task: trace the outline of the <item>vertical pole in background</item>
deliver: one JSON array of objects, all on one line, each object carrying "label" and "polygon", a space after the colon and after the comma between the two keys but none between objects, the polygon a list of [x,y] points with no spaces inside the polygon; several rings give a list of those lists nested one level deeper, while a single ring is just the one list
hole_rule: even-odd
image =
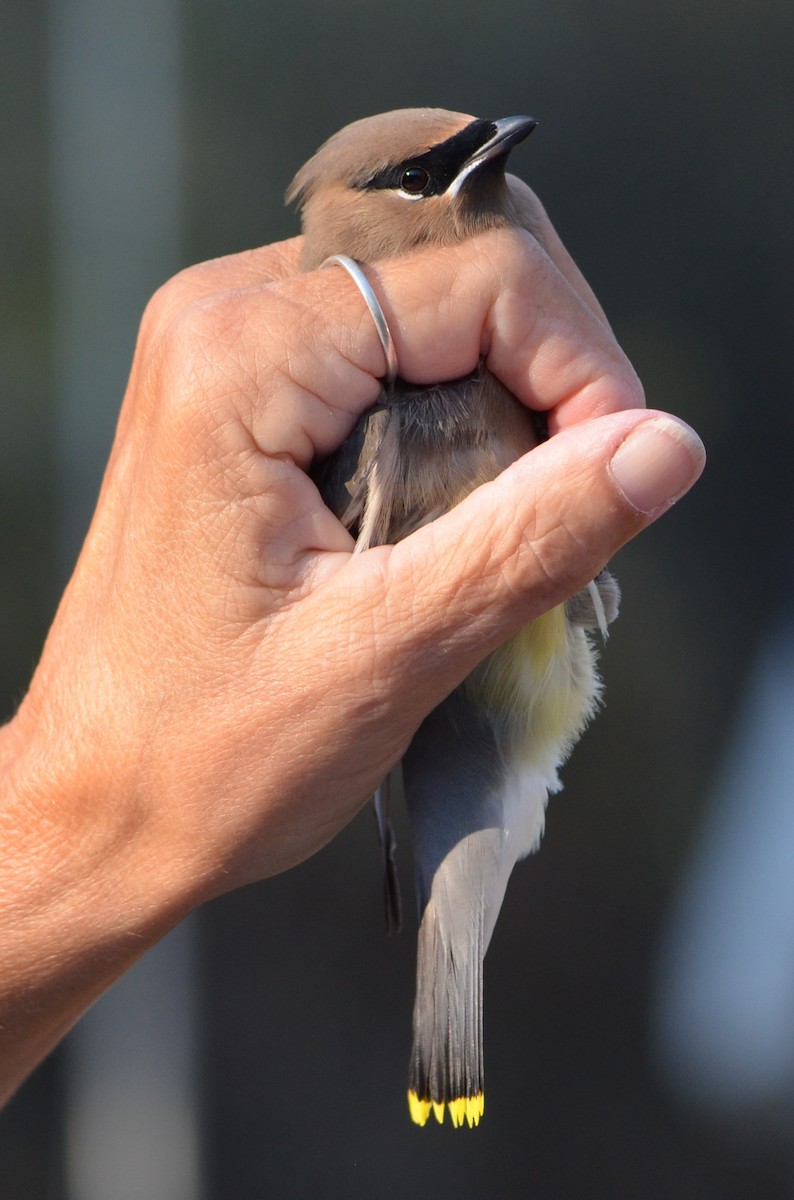
[{"label": "vertical pole in background", "polygon": [[155,287],[179,266],[181,148],[177,0],[49,0],[52,177],[53,279],[56,320],[55,354],[62,517],[61,538],[64,571],[70,570],[90,518],[128,372],[142,307]]},{"label": "vertical pole in background", "polygon": [[[180,263],[181,124],[179,78],[180,33],[177,0],[49,0],[52,157],[53,280],[56,328],[54,352],[59,489],[61,571],[66,577],[88,526],[129,368],[140,313],[149,295]],[[66,1050],[66,1166],[69,1200],[196,1200],[200,1193],[196,1083],[194,941],[190,921],[170,935],[100,1001],[70,1035]]]}]

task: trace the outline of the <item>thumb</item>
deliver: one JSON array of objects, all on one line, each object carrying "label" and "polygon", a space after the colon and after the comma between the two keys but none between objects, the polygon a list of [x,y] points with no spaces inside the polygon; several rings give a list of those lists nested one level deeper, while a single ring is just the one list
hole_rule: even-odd
[{"label": "thumb", "polygon": [[454,509],[395,546],[369,552],[351,561],[365,571],[376,565],[383,585],[377,649],[396,689],[404,682],[421,691],[427,708],[440,701],[483,658],[532,619],[560,603],[591,581],[620,547],[669,509],[697,481],[706,460],[703,445],[694,430],[674,417],[642,409],[599,417],[563,430],[513,464],[492,482],[480,487]]}]

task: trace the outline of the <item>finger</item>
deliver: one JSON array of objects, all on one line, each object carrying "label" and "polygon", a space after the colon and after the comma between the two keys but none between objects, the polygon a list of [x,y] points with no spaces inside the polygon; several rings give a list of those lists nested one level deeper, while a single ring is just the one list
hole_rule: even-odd
[{"label": "finger", "polygon": [[[425,252],[429,271],[422,271],[419,257],[368,267],[394,336],[401,377],[415,383],[455,378],[474,368],[479,353],[485,353],[488,367],[529,407],[548,413],[551,433],[595,416],[644,406],[644,392],[632,367],[605,321],[568,281],[535,238],[519,230],[502,230],[479,236],[451,249]],[[480,347],[472,345],[478,321],[481,327]]]},{"label": "finger", "polygon": [[189,268],[183,274],[195,285],[197,292],[207,294],[232,288],[242,288],[272,282],[292,276],[298,272],[298,261],[303,241],[302,237],[294,237],[289,239],[206,261]]},{"label": "finger", "polygon": [[152,297],[144,314],[139,342],[141,349],[147,349],[151,341],[161,333],[179,313],[190,305],[217,294],[269,284],[297,274],[302,238],[296,238],[209,260],[192,265],[179,272],[165,283]]},{"label": "finger", "polygon": [[[483,353],[491,370],[528,406],[549,412],[553,431],[592,416],[642,405],[642,391],[629,364],[610,332],[565,280],[533,237],[520,230],[499,230],[451,247],[427,248],[407,258],[366,268],[387,318],[395,344],[401,377],[421,384],[459,377],[474,369]],[[355,284],[341,268],[329,268],[204,300],[186,310],[177,344],[184,372],[211,402],[234,399],[259,451],[269,456],[286,456],[303,468],[338,447],[362,412],[375,403],[386,364],[374,322]],[[185,381],[181,390],[169,388],[171,394],[190,394]]]},{"label": "finger", "polygon": [[489,652],[530,621],[586,585],[620,547],[668,509],[699,477],[706,459],[701,441],[686,424],[664,414],[638,411],[607,416],[570,429],[537,448],[442,517],[395,546],[357,555],[328,585],[356,589],[368,584],[350,581],[350,572],[363,572],[380,587],[382,619],[378,620],[378,668],[395,693],[404,685],[422,694],[426,712],[462,680]]},{"label": "finger", "polygon": [[558,235],[539,198],[524,181],[515,176],[508,174],[506,178],[522,222],[533,234],[566,280],[574,289],[583,301],[602,322],[608,325],[607,317],[595,295]]},{"label": "finger", "polygon": [[[172,327],[193,306],[215,295],[226,293],[239,293],[250,287],[259,287],[288,277],[296,272],[303,238],[297,237],[277,243],[191,265],[178,273],[161,286],[149,301],[141,321],[130,377],[128,393],[134,394],[138,391],[142,376],[156,346],[161,345]],[[122,428],[126,426],[130,413],[123,413]]]}]

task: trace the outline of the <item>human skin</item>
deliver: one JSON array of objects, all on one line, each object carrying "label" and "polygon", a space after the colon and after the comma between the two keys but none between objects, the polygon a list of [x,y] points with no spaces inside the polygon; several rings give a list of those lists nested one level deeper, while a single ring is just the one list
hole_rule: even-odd
[{"label": "human skin", "polygon": [[392,329],[401,376],[416,383],[453,378],[473,370],[480,356],[522,402],[547,413],[552,437],[449,513],[400,543],[354,555],[351,536],[325,507],[306,472],[313,460],[334,450],[377,396],[385,359],[371,318],[353,282],[338,267],[298,274],[299,239],[192,267],[164,285],[147,307],[96,513],[27,696],[0,736],[0,1096],[5,1099],[94,999],[186,913],[213,896],[287,869],[317,851],[349,821],[401,755],[422,718],[500,642],[590,581],[619,547],[668,509],[693,484],[704,464],[700,440],[679,420],[644,410],[641,388],[589,289],[539,209],[541,244],[524,231],[506,230],[366,268]]}]

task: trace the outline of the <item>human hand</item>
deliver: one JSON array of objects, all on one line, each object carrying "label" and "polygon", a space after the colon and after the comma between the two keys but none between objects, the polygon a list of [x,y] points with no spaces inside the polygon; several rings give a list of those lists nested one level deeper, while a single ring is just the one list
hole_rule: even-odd
[{"label": "human hand", "polygon": [[[548,412],[555,437],[444,518],[400,545],[352,557],[352,540],[322,503],[306,472],[314,458],[331,452],[377,395],[383,355],[356,289],[336,270],[295,276],[296,241],[192,268],[164,287],[147,311],[97,515],[18,724],[38,743],[35,730],[49,730],[45,756],[57,778],[69,762],[77,788],[90,759],[90,791],[105,799],[92,807],[79,841],[103,854],[132,818],[162,854],[177,858],[209,894],[284,869],[316,850],[352,816],[400,755],[422,717],[499,641],[588,581],[649,517],[619,498],[605,464],[630,430],[641,424],[646,445],[653,434],[636,379],[610,333],[529,237],[509,231],[481,238],[477,249],[433,251],[370,271],[393,328],[401,374],[414,381],[461,376],[486,352],[489,366],[524,402]],[[688,485],[698,463],[682,426],[668,426],[657,464],[676,472],[665,495],[640,500],[654,515]]]},{"label": "human hand", "polygon": [[337,269],[297,275],[298,240],[193,267],[164,286],[147,309],[96,515],[29,692],[0,746],[7,767],[5,893],[13,982],[59,999],[66,970],[73,998],[39,1039],[51,1042],[97,991],[191,907],[214,894],[285,869],[320,848],[349,820],[400,756],[422,718],[493,648],[529,621],[587,583],[617,550],[689,488],[702,467],[702,450],[692,432],[674,419],[642,411],[642,391],[588,290],[557,242],[545,241],[558,266],[529,235],[509,229],[367,269],[392,328],[401,375],[414,382],[460,377],[486,355],[488,366],[524,403],[547,412],[553,437],[440,519],[398,544],[353,556],[351,537],[325,507],[306,472],[313,460],[334,450],[377,396],[384,358],[370,316],[351,281]]}]

